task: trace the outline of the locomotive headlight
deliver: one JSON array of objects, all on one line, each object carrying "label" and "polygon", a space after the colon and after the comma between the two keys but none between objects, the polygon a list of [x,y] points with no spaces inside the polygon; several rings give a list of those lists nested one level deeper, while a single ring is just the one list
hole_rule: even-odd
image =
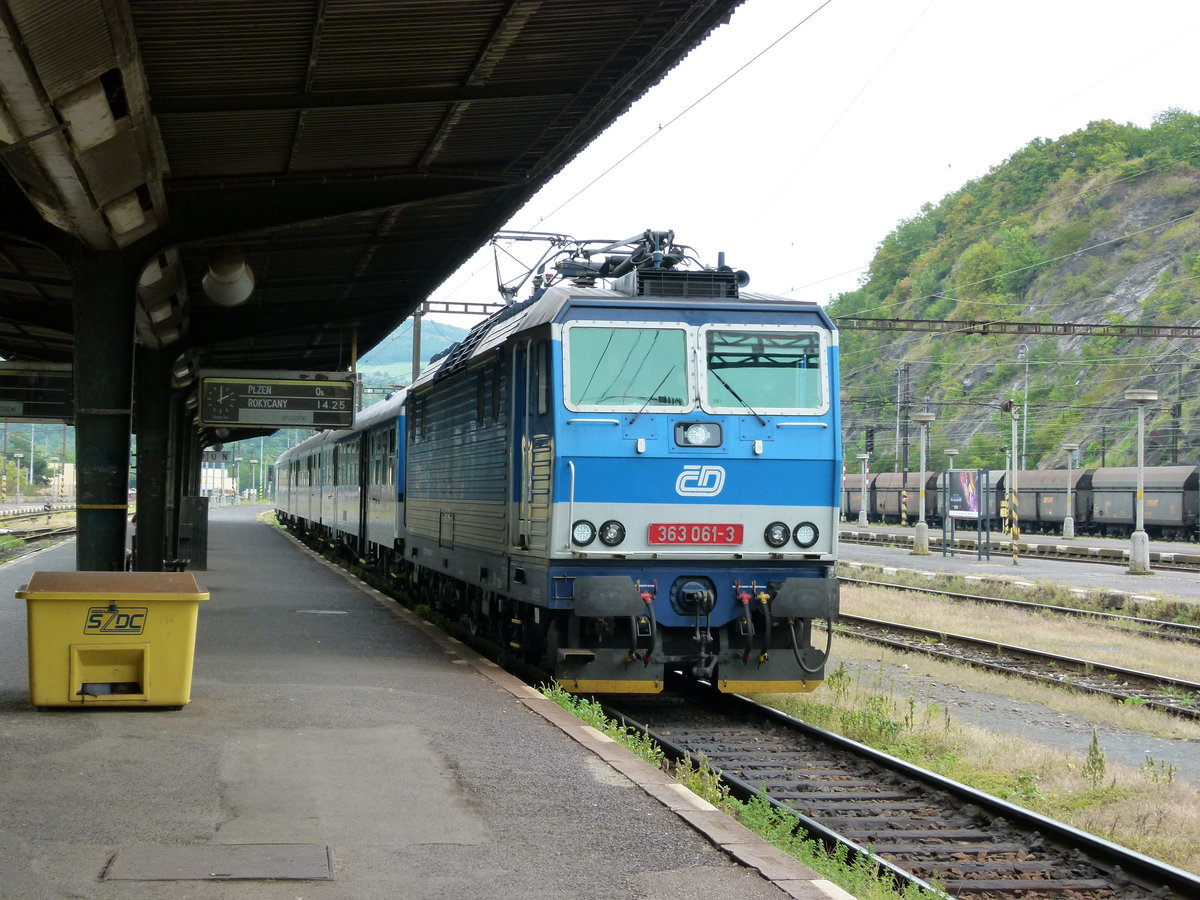
[{"label": "locomotive headlight", "polygon": [[819,531],[816,525],[810,522],[802,522],[796,526],[793,532],[793,540],[802,548],[807,548],[813,546],[817,541],[819,537]]},{"label": "locomotive headlight", "polygon": [[614,547],[620,545],[626,537],[626,530],[621,522],[614,520],[608,520],[601,525],[599,531],[599,537],[601,542],[607,546]]},{"label": "locomotive headlight", "polygon": [[585,520],[578,520],[572,526],[572,542],[581,546],[587,546],[596,538],[596,528],[592,522]]},{"label": "locomotive headlight", "polygon": [[675,440],[677,445],[691,447],[716,447],[721,445],[722,436],[721,427],[718,423],[704,422],[695,422],[691,423],[679,422],[675,424]]},{"label": "locomotive headlight", "polygon": [[791,536],[791,530],[788,525],[782,522],[774,522],[767,526],[764,532],[764,538],[767,544],[774,548],[779,548],[784,546],[788,541]]}]

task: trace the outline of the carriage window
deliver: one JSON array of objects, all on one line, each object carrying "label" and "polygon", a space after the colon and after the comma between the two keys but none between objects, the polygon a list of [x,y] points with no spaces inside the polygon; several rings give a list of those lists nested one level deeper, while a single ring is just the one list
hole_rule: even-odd
[{"label": "carriage window", "polygon": [[570,401],[573,406],[637,409],[647,406],[683,407],[689,405],[686,331],[676,328],[577,327],[568,330],[566,366]]},{"label": "carriage window", "polygon": [[816,410],[824,407],[820,338],[817,332],[729,330],[713,330],[706,332],[706,409],[724,412],[744,411],[748,408],[758,411]]}]

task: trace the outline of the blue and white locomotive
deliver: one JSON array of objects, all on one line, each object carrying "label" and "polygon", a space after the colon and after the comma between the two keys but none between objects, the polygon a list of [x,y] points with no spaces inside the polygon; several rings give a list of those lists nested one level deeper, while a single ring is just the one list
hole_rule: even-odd
[{"label": "blue and white locomotive", "polygon": [[410,388],[360,413],[353,430],[316,435],[281,456],[277,470],[278,516],[290,526],[344,547],[403,581],[412,596],[496,639],[551,673],[563,687],[576,692],[660,692],[667,669],[708,678],[723,691],[811,691],[821,681],[830,644],[814,648],[812,622],[838,614],[838,583],[834,576],[841,466],[837,331],[819,306],[744,290],[746,276],[727,267],[701,268],[670,232],[649,232],[618,244],[573,243],[555,265],[559,277],[481,324],[424,372]]}]

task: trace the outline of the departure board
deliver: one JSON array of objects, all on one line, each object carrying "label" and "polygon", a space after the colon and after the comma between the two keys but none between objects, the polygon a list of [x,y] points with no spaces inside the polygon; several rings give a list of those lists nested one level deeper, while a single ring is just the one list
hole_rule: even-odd
[{"label": "departure board", "polygon": [[17,362],[0,362],[0,420],[73,424],[74,414],[73,370],[70,364]]},{"label": "departure board", "polygon": [[201,372],[199,380],[199,421],[202,425],[232,427],[286,427],[334,429],[349,428],[354,424],[354,377],[345,373],[310,372],[278,373],[210,370]]}]

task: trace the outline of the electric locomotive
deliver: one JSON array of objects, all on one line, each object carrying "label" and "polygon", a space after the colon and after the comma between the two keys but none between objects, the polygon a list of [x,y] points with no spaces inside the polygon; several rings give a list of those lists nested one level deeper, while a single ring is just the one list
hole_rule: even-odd
[{"label": "electric locomotive", "polygon": [[[819,306],[745,290],[749,277],[726,266],[702,268],[670,232],[646,232],[626,242],[572,243],[531,298],[481,322],[382,413],[365,411],[356,430],[281,457],[282,478],[352,479],[341,455],[356,455],[360,489],[355,508],[299,521],[284,491],[280,516],[291,524],[318,530],[383,566],[435,609],[501,641],[575,692],[658,692],[669,669],[711,679],[722,691],[812,691],[823,677],[831,628],[815,647],[813,621],[837,616],[836,554],[841,452],[836,328]],[[396,522],[387,542],[376,511],[387,504]]]}]

